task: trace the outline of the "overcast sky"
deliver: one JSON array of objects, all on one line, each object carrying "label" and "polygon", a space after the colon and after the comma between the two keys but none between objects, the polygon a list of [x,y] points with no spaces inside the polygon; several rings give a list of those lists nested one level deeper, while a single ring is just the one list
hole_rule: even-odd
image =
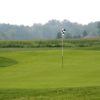
[{"label": "overcast sky", "polygon": [[35,23],[43,23],[43,24],[47,22],[48,20],[55,19],[62,21],[64,19],[70,20],[72,22],[77,22],[82,24],[86,24],[90,22],[99,21],[100,21],[100,0],[0,0],[0,23],[7,23],[21,25],[21,24],[26,25],[30,25],[30,26],[34,24]]}]

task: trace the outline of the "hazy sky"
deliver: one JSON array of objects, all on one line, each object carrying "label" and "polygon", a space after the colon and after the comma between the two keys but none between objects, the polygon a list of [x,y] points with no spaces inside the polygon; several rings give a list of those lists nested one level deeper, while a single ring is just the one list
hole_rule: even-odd
[{"label": "hazy sky", "polygon": [[86,24],[90,22],[99,21],[100,19],[100,0],[0,0],[0,23],[7,23],[21,25],[21,24],[28,25],[33,25],[33,23],[43,23],[43,24],[47,22],[48,20],[55,19],[62,21],[63,19],[67,19],[71,21],[72,22],[77,22],[82,24]]}]

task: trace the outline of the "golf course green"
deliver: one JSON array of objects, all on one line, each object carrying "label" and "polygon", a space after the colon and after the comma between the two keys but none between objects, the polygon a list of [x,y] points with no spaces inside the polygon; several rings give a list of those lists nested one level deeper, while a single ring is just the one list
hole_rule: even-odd
[{"label": "golf course green", "polygon": [[[26,99],[28,98],[21,99],[21,98],[27,96],[27,95],[18,96],[20,99],[16,99],[18,97],[15,95],[13,96],[14,93],[10,91],[17,91],[15,94],[18,93],[20,94],[21,91],[27,91],[27,90],[34,94],[32,90],[38,95],[37,91],[40,90],[40,92],[39,96],[43,94],[41,91],[49,91],[48,93],[57,89],[63,91],[63,95],[67,98],[67,94],[69,93],[69,99],[60,99],[60,95],[58,92],[59,96],[56,98],[52,100],[100,100],[99,92],[100,94],[100,51],[98,50],[90,50],[70,49],[64,49],[64,65],[62,69],[61,63],[62,65],[61,54],[61,49],[59,48],[52,49],[48,48],[42,49],[43,48],[31,49],[24,49],[26,48],[20,49],[12,48],[8,49],[2,48],[0,50],[0,96],[0,100],[34,100],[35,99]],[[79,96],[75,99],[74,96],[71,96],[70,92],[66,93],[61,89],[68,89],[68,91],[72,91],[70,89],[71,87],[73,92],[72,95],[75,95],[75,92],[82,95],[79,98]],[[86,91],[90,90],[94,91],[95,89],[95,95],[98,94],[98,96],[92,96],[94,95],[94,94],[90,96],[90,98],[86,99],[82,98],[87,95],[88,95]],[[44,100],[39,98],[35,100],[42,100]],[[95,99],[89,99],[91,98],[95,98],[95,97],[97,98]],[[27,94],[29,93],[25,92],[23,92]],[[32,93],[31,96],[28,96],[29,97],[33,96],[32,95]],[[50,100],[48,99],[44,99],[45,100]],[[48,92],[44,92],[44,94],[46,93]],[[4,94],[2,93],[6,93],[6,95]],[[19,89],[20,92],[18,92]],[[82,87],[82,92],[81,90]],[[9,99],[4,99],[7,98]],[[87,86],[87,90],[86,89]]]}]

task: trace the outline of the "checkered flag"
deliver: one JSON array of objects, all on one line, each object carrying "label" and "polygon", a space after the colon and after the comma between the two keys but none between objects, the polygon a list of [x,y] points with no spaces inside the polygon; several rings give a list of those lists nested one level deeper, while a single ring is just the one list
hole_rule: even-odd
[{"label": "checkered flag", "polygon": [[62,28],[61,32],[62,34],[62,38],[64,38],[64,34],[66,31],[66,29]]}]

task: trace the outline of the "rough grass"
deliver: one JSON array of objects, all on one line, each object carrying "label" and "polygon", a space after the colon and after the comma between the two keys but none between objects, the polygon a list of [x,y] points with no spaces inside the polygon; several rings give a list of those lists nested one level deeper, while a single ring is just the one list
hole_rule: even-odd
[{"label": "rough grass", "polygon": [[0,89],[0,100],[100,100],[100,87],[78,87],[74,88],[61,88],[57,89],[59,88],[55,89],[36,89],[38,90],[30,89]]},{"label": "rough grass", "polygon": [[[61,39],[56,39],[58,40],[33,40],[35,41],[29,40],[30,41],[26,40],[19,40],[21,41],[15,40],[14,41],[12,40],[13,41],[9,40],[8,41],[6,40],[7,41],[1,40],[0,41],[0,48],[37,48],[35,47],[39,48],[43,47],[41,48],[46,47],[61,47],[62,46]],[[91,48],[95,47],[99,47],[100,49],[100,38],[91,38],[93,39],[89,38],[91,39],[64,39],[64,45],[63,46],[67,48],[71,48],[82,47],[93,47]]]},{"label": "rough grass", "polygon": [[19,63],[6,67],[0,67],[0,99],[3,100],[100,100],[100,51],[98,50],[89,50],[65,49],[64,52],[64,67],[62,70],[61,65],[61,49],[48,49],[50,48],[42,49],[6,49],[2,48],[4,49],[0,49],[0,56],[4,58],[8,58],[18,62]]}]

